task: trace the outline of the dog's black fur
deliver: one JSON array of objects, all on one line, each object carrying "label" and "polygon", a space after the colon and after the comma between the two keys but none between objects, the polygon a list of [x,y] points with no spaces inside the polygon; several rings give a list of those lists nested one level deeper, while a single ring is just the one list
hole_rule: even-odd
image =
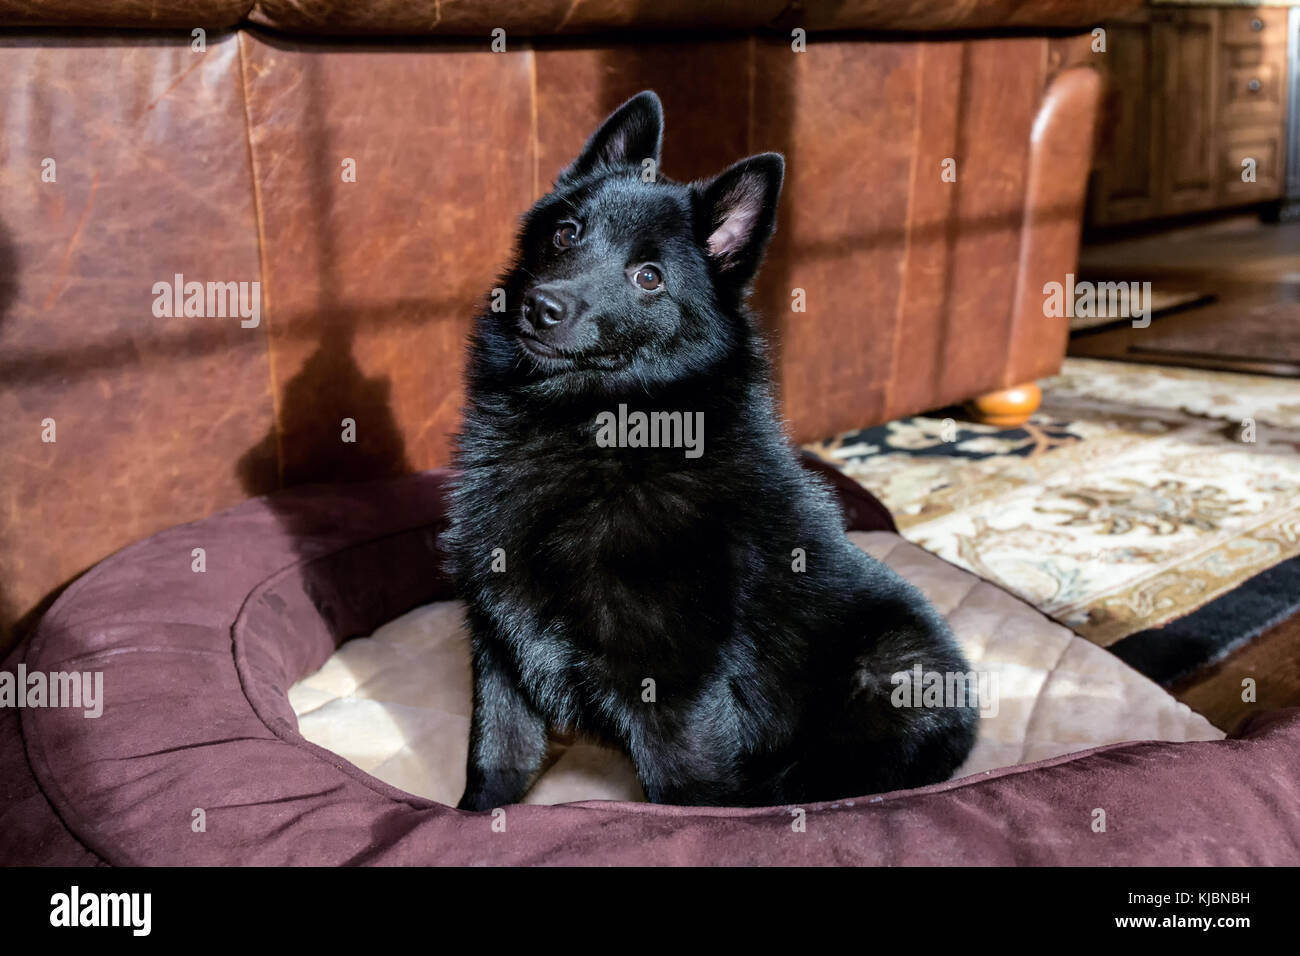
[{"label": "dog's black fur", "polygon": [[[766,351],[744,302],[773,228],[785,163],[777,153],[749,157],[710,181],[686,185],[642,174],[659,160],[663,117],[658,97],[646,91],[617,109],[523,221],[514,268],[502,279],[507,310],[482,312],[473,331],[450,541],[473,641],[474,705],[464,809],[489,809],[521,799],[545,758],[549,725],[591,735],[630,754],[649,800],[664,803],[766,805],[840,798],[936,782],[951,776],[974,742],[974,708],[894,708],[891,676],[920,664],[925,671],[966,672],[967,666],[941,618],[914,588],[849,542],[829,490],[800,467],[775,415]],[[600,448],[595,439],[597,416],[623,404],[633,411],[704,412],[705,453],[692,459],[679,448]]]}]

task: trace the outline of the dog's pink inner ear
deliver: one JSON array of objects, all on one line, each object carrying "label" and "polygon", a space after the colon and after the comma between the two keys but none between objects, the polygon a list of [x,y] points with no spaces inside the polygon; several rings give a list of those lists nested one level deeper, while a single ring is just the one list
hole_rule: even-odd
[{"label": "dog's pink inner ear", "polygon": [[717,205],[715,215],[716,227],[707,240],[708,249],[711,255],[724,259],[732,258],[747,245],[752,236],[763,207],[763,184],[754,177],[743,176],[724,195]]}]

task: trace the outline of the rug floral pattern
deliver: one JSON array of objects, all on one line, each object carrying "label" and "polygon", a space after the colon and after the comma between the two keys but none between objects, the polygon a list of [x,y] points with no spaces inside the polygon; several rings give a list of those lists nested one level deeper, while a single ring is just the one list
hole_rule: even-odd
[{"label": "rug floral pattern", "polygon": [[893,512],[903,535],[921,546],[1000,585],[1102,646],[1187,614],[1271,566],[1300,553],[1300,383],[1286,379],[1067,358],[1061,375],[1041,382],[1045,397],[1038,413],[1022,428],[1004,429],[962,422],[957,411],[896,421],[807,446],[876,493]]}]

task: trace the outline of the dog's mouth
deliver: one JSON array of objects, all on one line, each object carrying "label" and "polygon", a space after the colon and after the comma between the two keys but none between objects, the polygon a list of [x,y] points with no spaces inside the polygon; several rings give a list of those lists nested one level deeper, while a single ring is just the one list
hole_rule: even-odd
[{"label": "dog's mouth", "polygon": [[572,361],[579,356],[571,353],[567,353],[532,336],[520,333],[519,338],[520,344],[526,352],[536,357]]},{"label": "dog's mouth", "polygon": [[544,342],[532,335],[521,331],[518,338],[522,350],[544,371],[558,371],[574,369],[589,369],[595,371],[605,371],[617,369],[626,363],[626,359],[617,352],[595,352],[591,351],[575,352],[566,351]]}]

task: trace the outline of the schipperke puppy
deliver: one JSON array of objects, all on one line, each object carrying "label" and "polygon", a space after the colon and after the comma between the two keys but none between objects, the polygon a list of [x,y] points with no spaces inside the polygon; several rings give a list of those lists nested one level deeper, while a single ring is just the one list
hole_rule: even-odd
[{"label": "schipperke puppy", "polygon": [[848,541],[829,489],[801,467],[775,413],[768,360],[745,299],[773,229],[785,163],[779,154],[753,155],[707,181],[681,185],[658,174],[663,114],[657,95],[645,91],[615,110],[523,220],[514,264],[473,330],[449,544],[472,635],[473,715],[463,810],[492,808],[521,800],[544,761],[550,726],[594,737],[629,754],[650,801],[702,805],[767,805],[843,798],[948,779],[973,745],[976,706],[893,706],[897,674],[968,671],[943,619],[911,585]]}]

